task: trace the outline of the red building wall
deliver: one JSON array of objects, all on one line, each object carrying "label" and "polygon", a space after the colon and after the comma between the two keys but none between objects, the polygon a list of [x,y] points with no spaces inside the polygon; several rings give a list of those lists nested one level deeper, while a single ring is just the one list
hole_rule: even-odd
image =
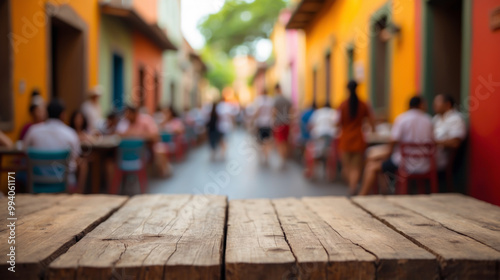
[{"label": "red building wall", "polygon": [[500,7],[500,0],[481,0],[473,1],[472,28],[472,46],[470,92],[469,108],[470,112],[470,174],[469,189],[472,196],[500,206],[500,30],[493,31],[490,27],[490,14],[493,9]]},{"label": "red building wall", "polygon": [[[152,114],[158,104],[156,104],[156,94],[162,92],[161,86],[162,74],[162,50],[142,35],[136,32],[133,35],[133,87],[132,94],[134,104],[139,105],[139,97],[141,90],[144,92],[145,101],[145,105]],[[141,86],[141,78],[140,69],[144,69],[144,79]],[[158,85],[156,85],[155,76],[157,76]]]}]

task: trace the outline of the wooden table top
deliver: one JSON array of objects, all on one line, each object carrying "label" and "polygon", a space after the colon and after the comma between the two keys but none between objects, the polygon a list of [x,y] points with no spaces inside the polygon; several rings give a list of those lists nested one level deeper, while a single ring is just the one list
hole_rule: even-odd
[{"label": "wooden table top", "polygon": [[[140,195],[132,197],[101,195],[17,195],[16,200],[16,273],[7,272],[6,253],[10,246],[5,242],[0,243],[0,279],[269,279],[500,279],[500,208],[466,196],[457,194],[442,194],[406,196],[320,197],[239,200],[229,201],[224,196],[178,195]],[[0,231],[0,239],[6,240],[10,232],[5,228]],[[0,218],[7,219],[6,207],[1,207]],[[0,202],[6,204],[8,199],[2,198]]]}]

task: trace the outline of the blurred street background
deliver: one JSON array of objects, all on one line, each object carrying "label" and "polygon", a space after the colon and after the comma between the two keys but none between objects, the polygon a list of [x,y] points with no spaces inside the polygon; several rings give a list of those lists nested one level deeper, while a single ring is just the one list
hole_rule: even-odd
[{"label": "blurred street background", "polygon": [[[231,198],[272,198],[293,196],[344,195],[398,192],[399,173],[393,159],[398,143],[420,141],[425,129],[418,120],[405,131],[400,121],[417,110],[428,124],[430,139],[436,147],[437,166],[430,166],[430,182],[438,181],[440,191],[462,192],[500,206],[500,144],[500,51],[500,0],[132,0],[0,0],[0,103],[0,164],[2,171],[19,170],[19,182],[25,185],[24,191],[43,191],[45,183],[30,182],[34,177],[29,164],[33,159],[55,161],[55,156],[35,152],[67,150],[64,182],[44,190],[94,193],[98,192],[205,193],[227,195]],[[377,177],[380,172],[395,174],[397,181]],[[411,137],[414,128],[421,130]]]}]

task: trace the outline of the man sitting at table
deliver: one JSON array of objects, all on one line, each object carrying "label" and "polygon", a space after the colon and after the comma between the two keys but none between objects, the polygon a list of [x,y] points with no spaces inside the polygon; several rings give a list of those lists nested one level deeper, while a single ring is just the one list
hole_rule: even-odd
[{"label": "man sitting at table", "polygon": [[[24,146],[27,148],[33,148],[46,151],[49,151],[69,149],[71,153],[71,159],[69,163],[69,170],[68,183],[71,188],[74,188],[76,184],[76,192],[82,193],[84,189],[88,168],[87,161],[80,157],[81,149],[79,138],[75,131],[63,122],[66,116],[65,108],[62,102],[57,99],[53,99],[47,107],[48,118],[45,122],[33,125],[28,131],[24,140]],[[75,173],[78,169],[78,181],[76,182]]]},{"label": "man sitting at table", "polygon": [[[406,112],[397,117],[391,131],[391,141],[389,145],[389,152],[390,158],[388,159],[382,157],[374,158],[368,161],[365,168],[362,185],[359,195],[367,195],[376,181],[379,171],[391,174],[396,174],[401,160],[401,155],[399,150],[398,143],[426,143],[433,142],[433,129],[431,117],[425,111],[425,103],[421,96],[416,96],[410,99],[409,105],[410,109]],[[422,161],[412,161],[412,172],[425,172],[429,167],[429,163],[424,160]]]},{"label": "man sitting at table", "polygon": [[460,145],[466,136],[466,127],[465,122],[461,114],[454,108],[455,102],[451,95],[441,94],[435,97],[433,105],[436,114],[433,119],[434,129],[434,138],[438,147],[437,154],[437,166],[438,170],[444,170],[447,166],[451,151],[458,149]]},{"label": "man sitting at table", "polygon": [[118,124],[116,130],[117,134],[125,138],[139,138],[143,139],[151,144],[151,149],[153,153],[154,162],[157,169],[161,176],[167,176],[170,172],[170,166],[167,159],[166,154],[163,149],[162,145],[159,144],[159,130],[154,118],[144,113],[140,113],[138,108],[129,104],[125,111],[125,117]]}]

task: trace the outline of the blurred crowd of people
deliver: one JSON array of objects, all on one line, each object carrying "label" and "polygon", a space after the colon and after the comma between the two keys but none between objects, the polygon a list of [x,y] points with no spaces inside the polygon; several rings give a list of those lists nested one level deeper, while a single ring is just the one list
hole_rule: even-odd
[{"label": "blurred crowd of people", "polygon": [[[69,167],[75,192],[83,192],[88,172],[88,162],[82,149],[82,143],[90,146],[106,137],[115,135],[121,138],[141,138],[147,142],[150,161],[160,176],[167,177],[172,171],[167,151],[173,143],[166,143],[162,134],[178,140],[176,148],[181,150],[183,143],[194,143],[207,137],[211,150],[211,159],[225,158],[227,134],[231,132],[236,124],[242,123],[254,136],[261,149],[260,156],[261,164],[268,165],[271,151],[275,147],[280,157],[280,168],[284,168],[290,156],[290,150],[300,151],[317,161],[323,161],[333,154],[340,162],[342,176],[349,187],[350,193],[364,195],[370,193],[380,173],[396,174],[401,162],[400,143],[431,143],[437,147],[436,164],[438,171],[448,168],[455,152],[466,138],[466,125],[461,115],[455,108],[455,102],[451,96],[444,94],[436,95],[433,104],[434,118],[428,115],[424,99],[417,95],[410,99],[408,111],[397,117],[389,130],[389,123],[377,124],[369,104],[359,99],[355,80],[347,84],[347,98],[335,109],[327,102],[319,107],[313,102],[309,108],[299,112],[283,94],[280,86],[276,84],[272,96],[264,90],[251,105],[243,109],[237,103],[222,99],[209,104],[184,110],[180,115],[173,106],[159,107],[151,115],[146,109],[131,105],[120,111],[114,109],[103,118],[99,100],[103,90],[98,86],[89,92],[87,100],[67,118],[65,106],[59,99],[53,99],[47,105],[37,90],[33,91],[29,113],[32,120],[21,129],[17,145],[0,132],[0,145],[48,150],[69,149],[73,152]],[[385,134],[389,137],[384,145],[371,146],[366,140],[366,135],[372,133]],[[112,180],[116,156],[112,153],[107,157],[106,166],[107,177]],[[419,173],[429,169],[429,162],[413,161],[410,172]],[[306,162],[304,174],[314,174],[313,166]]]},{"label": "blurred crowd of people", "polygon": [[[428,114],[424,99],[419,94],[410,99],[408,111],[397,117],[392,126],[386,122],[378,122],[369,104],[359,99],[357,92],[357,83],[351,80],[347,85],[347,98],[335,110],[328,101],[319,108],[315,103],[301,112],[295,111],[290,102],[283,96],[279,84],[275,88],[274,96],[270,97],[265,90],[247,110],[250,129],[256,132],[256,138],[262,149],[262,163],[267,164],[269,153],[272,147],[272,137],[282,160],[281,167],[285,165],[290,145],[305,154],[310,152],[315,161],[325,161],[333,153],[340,162],[342,178],[348,183],[350,195],[366,195],[372,191],[380,173],[389,174],[394,177],[398,170],[401,160],[400,144],[406,143],[421,144],[431,144],[436,146],[436,161],[437,171],[443,171],[449,167],[457,150],[466,138],[466,126],[463,117],[455,108],[455,102],[451,96],[446,94],[437,94],[433,102],[434,118]],[[417,160],[404,167],[412,173],[422,173],[428,171],[431,165],[428,160]],[[367,134],[387,135],[387,141],[380,145],[371,146],[366,140]],[[304,174],[314,174],[313,166],[306,163]]]}]

